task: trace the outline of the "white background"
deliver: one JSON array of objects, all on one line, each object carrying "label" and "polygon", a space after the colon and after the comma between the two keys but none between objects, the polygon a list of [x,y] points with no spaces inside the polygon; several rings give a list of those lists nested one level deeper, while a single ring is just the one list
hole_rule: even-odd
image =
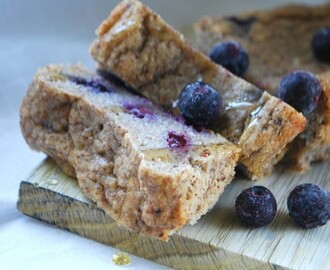
[{"label": "white background", "polygon": [[[37,68],[50,63],[63,63],[67,64],[80,62],[91,68],[95,66],[88,53],[88,47],[94,36],[94,30],[110,11],[120,1],[102,0],[0,0],[0,169],[1,173],[0,198],[0,269],[66,269],[70,268],[81,269],[165,269],[165,267],[134,257],[131,266],[119,267],[112,264],[111,259],[113,254],[118,253],[115,249],[86,239],[24,216],[16,210],[17,195],[20,181],[44,158],[43,154],[32,152],[25,143],[20,133],[18,111],[21,100]],[[205,0],[201,1],[177,0],[168,0],[156,1],[143,1],[159,13],[169,22],[177,28],[187,30],[200,17],[207,14],[226,14],[254,8],[263,8],[290,2],[288,1],[254,1],[250,0],[238,1],[227,1]],[[298,1],[302,3],[321,3],[326,1]]]}]

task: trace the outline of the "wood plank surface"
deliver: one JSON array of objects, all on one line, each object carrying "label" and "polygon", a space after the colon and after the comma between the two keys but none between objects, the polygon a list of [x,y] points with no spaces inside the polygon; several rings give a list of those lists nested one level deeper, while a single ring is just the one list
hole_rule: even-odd
[{"label": "wood plank surface", "polygon": [[[290,191],[298,184],[310,182],[319,184],[330,190],[330,163],[315,164],[310,172],[304,175],[295,174],[279,169],[269,178],[261,182],[253,182],[238,177],[227,188],[212,211],[203,217],[193,226],[186,226],[172,237],[168,243],[135,234],[119,228],[112,219],[108,216],[92,202],[84,197],[79,188],[76,180],[68,177],[59,169],[51,159],[47,159],[38,166],[25,181],[21,182],[17,207],[22,213],[102,243],[113,246],[130,253],[176,269],[314,269],[330,269],[330,223],[322,227],[308,230],[298,227],[287,214],[286,201]],[[243,189],[256,184],[268,187],[276,197],[278,205],[278,212],[272,223],[267,226],[256,229],[250,229],[241,225],[234,212],[234,203],[237,196]]]}]

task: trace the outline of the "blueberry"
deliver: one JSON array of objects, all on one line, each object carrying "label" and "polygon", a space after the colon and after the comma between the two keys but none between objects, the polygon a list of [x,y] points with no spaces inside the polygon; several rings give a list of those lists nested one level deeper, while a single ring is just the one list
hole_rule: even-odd
[{"label": "blueberry", "polygon": [[314,34],[311,44],[312,47],[315,57],[321,61],[330,62],[330,27],[324,27],[320,29]]},{"label": "blueberry", "polygon": [[276,214],[277,209],[277,205],[276,200],[272,193],[266,188],[262,186],[254,186],[249,188],[242,191],[237,198],[235,204],[235,209],[238,216],[241,221],[246,225],[252,227],[260,227],[268,224],[272,221]]},{"label": "blueberry", "polygon": [[222,99],[218,92],[211,86],[203,82],[198,81],[193,83],[187,84],[181,92],[179,98],[178,106],[184,118],[196,125],[200,125],[204,126],[210,124],[216,120],[219,116],[221,109]]},{"label": "blueberry", "polygon": [[289,196],[287,200],[287,204],[289,212],[290,217],[294,219],[301,227],[308,228],[313,228],[325,225],[330,218],[330,193],[322,187],[318,185],[308,183],[299,185],[293,189]]},{"label": "blueberry", "polygon": [[293,107],[298,111],[303,113],[305,116],[315,110],[318,105],[321,92],[321,86],[319,81],[316,76],[311,73],[306,71],[298,70],[299,71],[294,71],[284,76],[281,81],[279,86],[278,93],[278,97]]},{"label": "blueberry", "polygon": [[113,90],[108,89],[105,85],[98,80],[81,77],[79,76],[67,75],[68,79],[72,82],[76,84],[84,86],[91,89],[96,92],[110,92]]},{"label": "blueberry", "polygon": [[234,74],[238,76],[242,76],[248,68],[249,64],[249,59],[247,51],[238,43],[234,41],[226,41],[228,42],[218,43],[210,50],[209,56],[214,62],[222,66],[227,69]]}]

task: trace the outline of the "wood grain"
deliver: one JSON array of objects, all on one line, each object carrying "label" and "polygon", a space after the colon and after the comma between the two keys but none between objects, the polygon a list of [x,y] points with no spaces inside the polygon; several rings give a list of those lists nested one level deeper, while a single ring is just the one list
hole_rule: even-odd
[{"label": "wood grain", "polygon": [[[57,167],[51,159],[46,159],[41,165],[36,168],[26,180],[21,183],[17,205],[19,210],[29,216],[57,226],[102,243],[113,246],[130,253],[176,269],[330,269],[330,224],[316,229],[306,230],[299,227],[289,218],[286,208],[286,200],[289,193],[297,184],[308,182],[320,184],[330,189],[330,167],[327,163],[315,164],[310,172],[304,175],[298,175],[279,169],[265,181],[257,183],[239,177],[229,186],[212,211],[207,214],[194,225],[185,227],[173,236],[168,243],[135,234],[119,228],[111,218],[98,208],[81,193],[76,180],[68,177]],[[269,188],[275,195],[278,205],[278,212],[274,221],[268,226],[257,229],[250,229],[242,226],[236,218],[234,210],[234,202],[237,196],[243,189],[256,184],[260,184]]]}]

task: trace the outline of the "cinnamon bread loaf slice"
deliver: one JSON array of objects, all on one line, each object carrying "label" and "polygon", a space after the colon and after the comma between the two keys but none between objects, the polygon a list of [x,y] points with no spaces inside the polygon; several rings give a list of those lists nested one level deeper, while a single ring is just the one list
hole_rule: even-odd
[{"label": "cinnamon bread loaf slice", "polygon": [[207,16],[199,20],[195,25],[195,30],[198,47],[207,54],[216,43],[228,40],[235,40],[248,50],[250,64],[244,78],[261,88],[276,95],[282,76],[296,69],[306,70],[318,75],[321,83],[322,89],[319,105],[314,112],[306,116],[308,124],[305,129],[290,146],[285,161],[294,170],[303,172],[309,169],[312,161],[330,160],[330,63],[320,61],[314,56],[311,44],[313,36],[321,27],[330,27],[330,3],[321,6],[287,5],[268,10],[250,11],[228,16],[220,17]]},{"label": "cinnamon bread loaf slice", "polygon": [[233,179],[235,166],[241,150],[218,134],[205,130],[196,130],[177,117],[170,114],[141,96],[134,95],[123,87],[87,70],[81,66],[51,65],[38,70],[23,101],[20,111],[21,130],[28,144],[37,151],[42,151],[53,158],[62,169],[71,176],[76,176],[83,193],[114,219],[120,226],[139,233],[164,240],[187,223],[193,224],[215,204],[225,187]]},{"label": "cinnamon bread loaf slice", "polygon": [[124,0],[112,11],[110,15],[99,27],[97,31],[98,36],[92,45],[90,51],[92,56],[99,64],[101,68],[113,73],[135,88],[139,92],[157,103],[167,107],[172,107],[172,103],[176,101],[181,91],[186,84],[198,80],[202,80],[217,89],[223,98],[223,109],[219,118],[212,127],[215,131],[219,131],[222,135],[242,148],[241,165],[252,179],[260,179],[270,174],[274,166],[283,155],[286,147],[303,129],[305,125],[305,118],[290,106],[247,82],[235,76],[220,66],[215,64],[202,53],[195,49],[186,41],[182,35],[170,26],[158,15],[138,1],[130,0]]}]

